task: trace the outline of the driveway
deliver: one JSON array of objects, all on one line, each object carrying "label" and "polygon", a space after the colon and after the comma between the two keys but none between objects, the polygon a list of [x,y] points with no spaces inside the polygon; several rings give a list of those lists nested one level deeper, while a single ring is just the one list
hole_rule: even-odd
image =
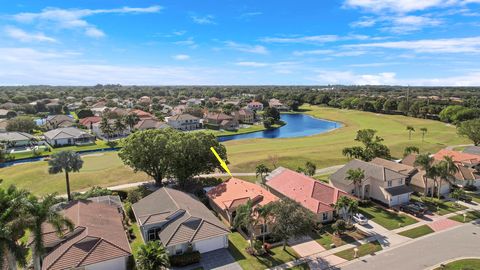
[{"label": "driveway", "polygon": [[210,269],[223,270],[243,270],[240,266],[229,253],[228,249],[221,249],[201,254],[201,259],[200,263],[192,265],[186,267],[176,268],[172,268],[175,270],[191,270],[203,267],[204,270]]},{"label": "driveway", "polygon": [[337,268],[345,270],[374,270],[378,269],[401,270],[407,269],[412,270],[423,270],[428,267],[441,263],[447,260],[465,256],[470,257],[480,257],[480,226],[477,224],[465,224],[446,231],[439,232],[410,242],[398,247],[381,252],[374,256],[368,256],[349,264]]},{"label": "driveway", "polygon": [[304,257],[321,252],[326,250],[322,246],[310,237],[308,236],[304,236],[306,237],[299,238],[289,242],[290,247],[293,248],[296,253],[302,257]]}]

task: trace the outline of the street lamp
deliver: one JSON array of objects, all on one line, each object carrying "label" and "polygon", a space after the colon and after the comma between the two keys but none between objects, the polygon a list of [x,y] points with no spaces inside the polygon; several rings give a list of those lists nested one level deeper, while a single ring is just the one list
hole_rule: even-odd
[{"label": "street lamp", "polygon": [[467,213],[463,213],[464,220],[464,224],[466,221]]},{"label": "street lamp", "polygon": [[358,256],[358,250],[359,252],[358,248],[355,247],[354,250],[354,258],[357,258]]}]

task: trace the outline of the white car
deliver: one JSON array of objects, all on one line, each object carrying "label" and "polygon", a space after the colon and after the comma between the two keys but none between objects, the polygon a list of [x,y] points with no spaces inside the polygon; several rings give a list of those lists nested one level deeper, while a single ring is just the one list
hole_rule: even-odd
[{"label": "white car", "polygon": [[353,216],[353,220],[357,223],[361,225],[363,225],[367,224],[368,220],[363,214],[359,213],[358,213]]}]

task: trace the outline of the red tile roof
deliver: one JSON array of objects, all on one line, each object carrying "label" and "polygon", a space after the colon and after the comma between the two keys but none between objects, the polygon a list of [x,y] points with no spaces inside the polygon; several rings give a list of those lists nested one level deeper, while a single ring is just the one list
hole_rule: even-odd
[{"label": "red tile roof", "polygon": [[265,205],[271,202],[278,200],[278,197],[271,193],[267,190],[260,186],[253,183],[249,182],[236,178],[230,178],[230,179],[222,183],[211,190],[206,195],[220,208],[224,210],[229,209],[233,209],[242,204],[247,202],[248,200],[252,200],[254,204]]},{"label": "red tile roof", "polygon": [[50,225],[44,224],[42,231],[46,237],[48,244],[52,244],[56,248],[44,258],[42,270],[57,270],[70,269],[80,267],[131,255],[131,251],[128,240],[125,233],[122,221],[122,216],[116,207],[100,203],[85,201],[74,201],[67,204],[62,212],[67,217],[74,223],[76,229],[72,232],[66,232],[63,238],[59,238],[53,235],[54,230]]},{"label": "red tile roof", "polygon": [[129,114],[135,114],[140,118],[153,118],[153,115],[149,113],[138,109],[134,109],[129,112]]},{"label": "red tile roof", "polygon": [[462,163],[463,164],[476,164],[480,163],[480,156],[478,155],[470,154],[452,150],[443,149],[433,155],[436,160],[443,160],[444,156],[448,156],[452,157],[453,161]]},{"label": "red tile roof", "polygon": [[89,127],[90,125],[91,124],[101,122],[102,118],[98,116],[93,116],[91,117],[87,117],[79,120],[79,123],[84,126]]},{"label": "red tile roof", "polygon": [[281,167],[273,171],[267,178],[267,185],[277,191],[289,198],[296,201],[308,209],[315,213],[320,213],[334,210],[333,206],[341,196],[351,196],[343,191],[331,186],[311,178],[303,174]]}]

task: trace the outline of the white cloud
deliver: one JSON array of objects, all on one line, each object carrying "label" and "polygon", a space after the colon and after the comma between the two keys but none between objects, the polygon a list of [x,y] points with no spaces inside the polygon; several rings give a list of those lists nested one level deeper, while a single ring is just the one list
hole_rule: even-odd
[{"label": "white cloud", "polygon": [[259,45],[254,45],[242,44],[231,41],[226,41],[225,44],[228,48],[243,52],[258,54],[268,54],[269,52],[267,48],[263,46]]},{"label": "white cloud", "polygon": [[357,56],[362,55],[366,53],[365,51],[357,50],[337,51],[331,50],[327,50],[323,49],[325,50],[315,50],[295,51],[294,50],[293,55],[298,56],[322,55],[339,57],[352,56]]},{"label": "white cloud", "polygon": [[197,16],[193,15],[195,16],[191,16],[191,18],[193,21],[195,23],[203,25],[216,24],[215,19],[214,21],[215,17],[213,15]]},{"label": "white cloud", "polygon": [[383,30],[387,30],[387,31],[399,34],[413,32],[411,31],[416,31],[422,29],[426,27],[431,27],[441,25],[443,22],[443,20],[435,18],[431,18],[426,16],[415,16],[409,15],[411,16],[400,16],[391,18],[390,25],[383,28]]},{"label": "white cloud", "polygon": [[350,24],[351,27],[356,27],[360,28],[367,27],[371,27],[375,25],[377,21],[376,20],[376,19],[369,17],[362,17],[361,19]]},{"label": "white cloud", "polygon": [[243,62],[238,62],[234,64],[238,66],[249,67],[265,67],[271,65],[268,63],[260,62],[256,62],[250,61],[252,62],[247,61]]},{"label": "white cloud", "polygon": [[86,21],[85,18],[97,14],[129,14],[152,13],[157,13],[163,8],[159,6],[151,6],[144,8],[125,7],[113,9],[72,9],[46,8],[38,13],[19,13],[12,16],[13,19],[22,23],[35,23],[48,24],[61,29],[82,29],[87,36],[94,37],[103,37],[105,34],[94,25]]},{"label": "white cloud", "polygon": [[271,43],[322,43],[338,41],[340,37],[336,35],[317,35],[315,36],[306,36],[284,37],[266,37],[261,39],[262,42]]},{"label": "white cloud", "polygon": [[179,61],[185,60],[189,60],[190,58],[190,56],[185,54],[179,54],[172,57],[176,60],[181,60]]},{"label": "white cloud", "polygon": [[350,71],[337,71],[319,70],[314,78],[312,78],[313,80],[323,84],[334,84],[357,85],[389,85],[397,83],[396,74],[391,72],[386,72],[375,74],[356,74]]},{"label": "white cloud", "polygon": [[343,6],[354,8],[360,8],[369,11],[377,13],[378,12],[388,11],[398,13],[407,13],[409,12],[425,10],[430,8],[450,6],[459,2],[456,0],[392,0],[346,0]]},{"label": "white cloud", "polygon": [[58,42],[54,38],[46,36],[45,34],[40,32],[34,33],[29,33],[19,28],[11,26],[7,26],[4,30],[7,35],[12,38],[22,42]]},{"label": "white cloud", "polygon": [[476,37],[461,38],[439,39],[428,39],[422,40],[400,41],[390,42],[368,43],[352,45],[347,45],[344,47],[355,48],[373,48],[396,49],[410,50],[419,53],[480,53],[480,36]]},{"label": "white cloud", "polygon": [[187,38],[187,39],[174,42],[174,44],[178,45],[187,46],[188,46],[193,49],[198,47],[198,43],[197,45],[193,37],[192,37]]}]

